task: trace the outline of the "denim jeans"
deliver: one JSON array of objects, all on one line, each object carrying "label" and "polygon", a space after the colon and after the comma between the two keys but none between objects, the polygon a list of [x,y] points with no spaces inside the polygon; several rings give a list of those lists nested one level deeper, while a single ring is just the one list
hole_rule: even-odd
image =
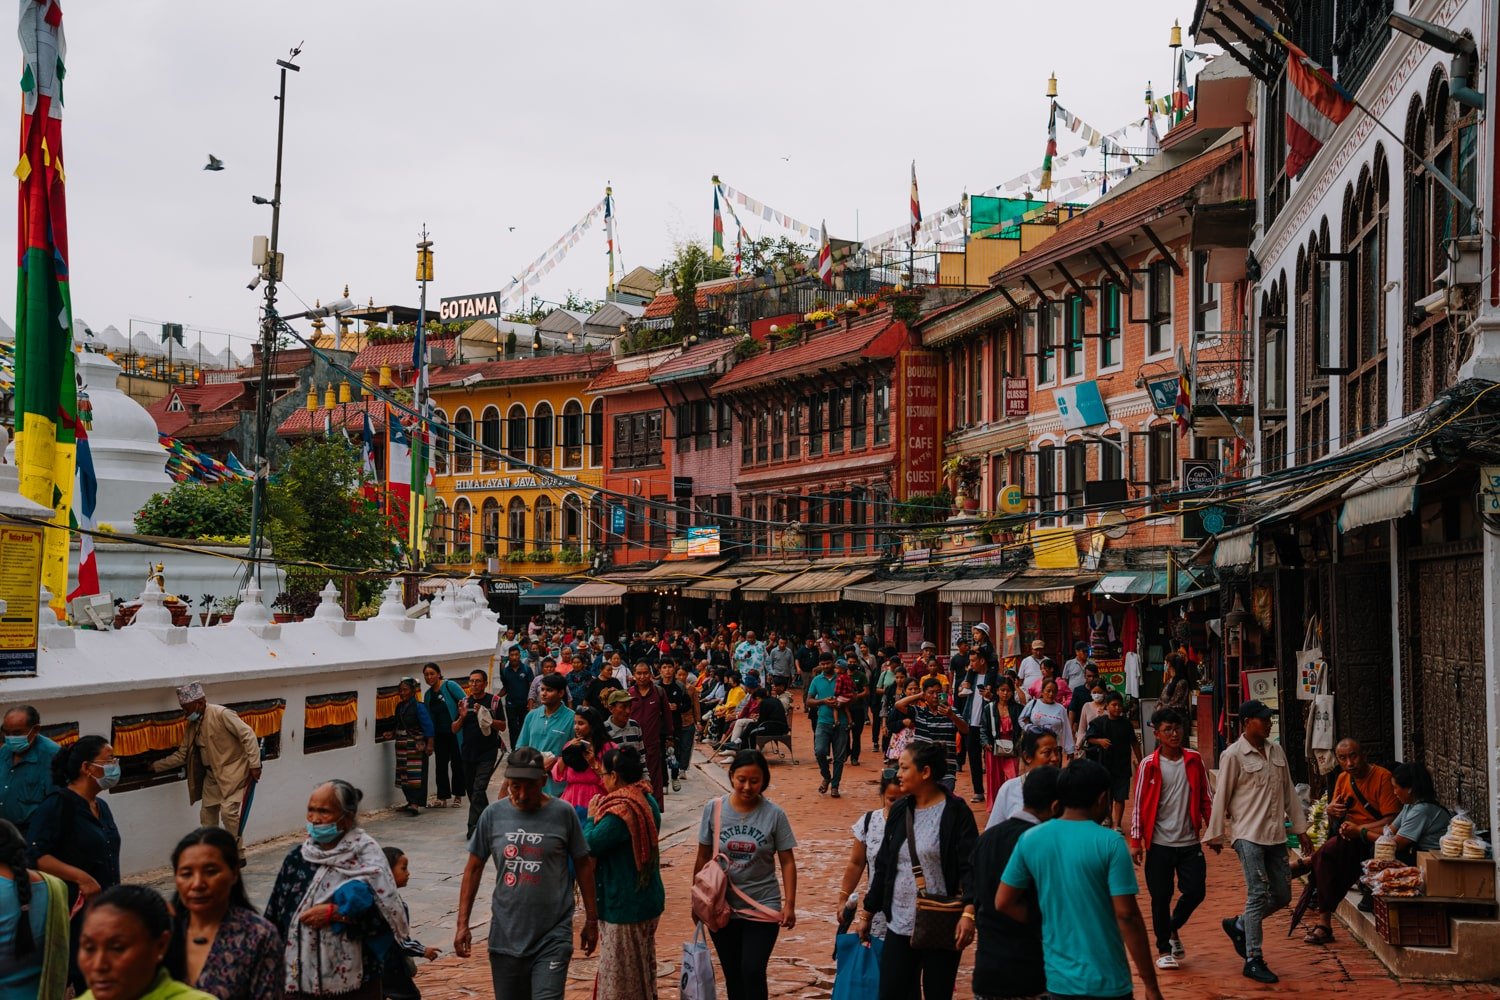
[{"label": "denim jeans", "polygon": [[[823,779],[835,788],[839,787],[848,752],[849,730],[847,724],[819,723],[815,730],[814,753]],[[832,759],[830,768],[830,750]]]},{"label": "denim jeans", "polygon": [[1240,839],[1235,841],[1233,846],[1240,860],[1247,886],[1247,899],[1242,921],[1246,942],[1246,958],[1255,958],[1262,956],[1262,921],[1272,913],[1289,904],[1291,897],[1289,863],[1285,844],[1261,845]]}]

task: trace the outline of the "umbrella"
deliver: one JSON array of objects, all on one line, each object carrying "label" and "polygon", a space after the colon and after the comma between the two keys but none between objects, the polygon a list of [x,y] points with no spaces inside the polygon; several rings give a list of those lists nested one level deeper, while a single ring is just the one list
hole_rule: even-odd
[{"label": "umbrella", "polygon": [[252,776],[247,778],[245,792],[240,811],[239,834],[242,841],[254,799],[254,794],[258,781]]}]

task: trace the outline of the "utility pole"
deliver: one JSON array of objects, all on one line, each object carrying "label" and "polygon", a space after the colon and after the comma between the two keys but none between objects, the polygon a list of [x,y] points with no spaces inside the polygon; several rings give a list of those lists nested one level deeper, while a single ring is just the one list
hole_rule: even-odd
[{"label": "utility pole", "polygon": [[288,72],[300,72],[300,68],[291,62],[301,51],[301,44],[292,49],[287,60],[276,60],[280,70],[280,87],[278,97],[278,124],[274,189],[272,203],[272,220],[261,331],[261,366],[257,398],[249,554],[252,560],[254,583],[259,588],[261,581],[261,555],[266,488],[269,477],[268,438],[271,406],[269,382],[277,330],[276,297],[277,285],[282,277],[279,244],[279,219],[281,208],[285,110]]}]

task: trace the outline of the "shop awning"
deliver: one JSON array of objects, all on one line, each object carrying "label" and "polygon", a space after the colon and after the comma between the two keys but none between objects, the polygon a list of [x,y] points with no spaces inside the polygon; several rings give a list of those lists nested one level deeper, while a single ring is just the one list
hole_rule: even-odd
[{"label": "shop awning", "polygon": [[418,582],[418,592],[422,594],[434,594],[446,590],[450,584],[456,588],[461,588],[468,583],[478,582],[478,578],[472,577],[461,578],[448,576],[433,576]]},{"label": "shop awning", "polygon": [[1099,576],[1063,576],[1024,571],[1005,583],[997,597],[997,602],[1004,605],[1017,605],[1026,606],[1059,603],[1071,603],[1074,599],[1078,588],[1093,585],[1099,580]]},{"label": "shop awning", "polygon": [[1345,490],[1345,501],[1337,523],[1340,531],[1346,533],[1357,528],[1401,518],[1415,509],[1418,479],[1422,469],[1431,456],[1427,449],[1419,448],[1395,458],[1384,460],[1359,475]]},{"label": "shop awning", "polygon": [[762,602],[769,600],[770,594],[784,584],[795,578],[796,574],[773,574],[760,575],[747,580],[740,586],[739,597],[744,600]]},{"label": "shop awning", "polygon": [[869,578],[875,573],[873,567],[858,568],[834,568],[811,570],[796,577],[779,587],[773,594],[777,599],[787,604],[807,604],[837,601],[843,599],[843,592],[845,587]]},{"label": "shop awning", "polygon": [[620,604],[623,596],[628,591],[622,585],[606,582],[591,582],[576,586],[561,595],[560,603],[565,606],[611,606]]},{"label": "shop awning", "polygon": [[[1094,587],[1091,593],[1108,596],[1165,596],[1168,592],[1168,574],[1166,570],[1147,571],[1107,574]],[[1197,580],[1189,573],[1178,571],[1176,588],[1179,593],[1197,586]]]},{"label": "shop awning", "polygon": [[915,605],[918,597],[940,589],[945,585],[943,580],[911,581],[888,580],[884,581],[869,581],[844,588],[843,600],[895,607],[910,607]]},{"label": "shop awning", "polygon": [[742,582],[752,578],[748,576],[719,576],[699,579],[691,583],[683,583],[680,593],[682,597],[712,600],[727,600],[738,590]]},{"label": "shop awning", "polygon": [[678,585],[685,586],[709,577],[713,572],[727,565],[728,559],[682,560],[664,562],[643,573],[632,574],[627,580],[623,575],[608,577],[613,581],[625,584],[631,593],[646,592],[657,587]]},{"label": "shop awning", "polygon": [[1252,524],[1221,533],[1216,538],[1213,559],[1213,564],[1217,567],[1249,566],[1254,561],[1254,545],[1256,534],[1256,525]]},{"label": "shop awning", "polygon": [[957,605],[992,605],[997,603],[999,595],[1010,577],[996,577],[992,578],[975,578],[949,582],[942,585],[938,592],[938,600],[945,603]]},{"label": "shop awning", "polygon": [[533,586],[528,592],[522,593],[518,599],[518,604],[545,605],[559,604],[562,596],[574,589],[578,585],[570,582],[541,584]]}]

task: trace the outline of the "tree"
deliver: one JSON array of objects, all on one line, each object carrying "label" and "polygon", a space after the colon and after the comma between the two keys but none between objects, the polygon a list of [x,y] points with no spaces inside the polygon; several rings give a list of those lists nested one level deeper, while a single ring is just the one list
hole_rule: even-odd
[{"label": "tree", "polygon": [[142,534],[184,539],[234,539],[249,535],[251,500],[251,483],[245,479],[211,484],[188,482],[177,483],[168,491],[151,496],[135,515],[136,531]]},{"label": "tree", "polygon": [[673,313],[673,333],[679,340],[699,333],[699,313],[696,300],[696,289],[699,282],[729,276],[733,263],[728,260],[714,261],[710,252],[699,241],[687,241],[676,246],[674,256],[663,263],[658,272],[677,300]]},{"label": "tree", "polygon": [[808,263],[813,247],[809,244],[802,244],[786,235],[778,238],[764,237],[741,245],[742,273],[752,275],[780,269],[790,270],[798,266],[804,266]]},{"label": "tree", "polygon": [[[559,306],[533,295],[521,308],[505,315],[505,320],[533,325],[538,323]],[[598,311],[602,304],[599,300],[587,298],[581,291],[569,289],[560,307],[565,310],[590,315]]]},{"label": "tree", "polygon": [[[363,473],[358,451],[342,438],[310,438],[293,447],[267,490],[267,535],[279,560],[373,569],[388,568],[393,562],[397,541],[394,526],[374,502],[362,495]],[[287,610],[306,616],[317,606],[319,590],[335,571],[312,568],[288,567],[286,591],[276,602]],[[368,601],[378,584],[361,579],[356,607]]]}]

